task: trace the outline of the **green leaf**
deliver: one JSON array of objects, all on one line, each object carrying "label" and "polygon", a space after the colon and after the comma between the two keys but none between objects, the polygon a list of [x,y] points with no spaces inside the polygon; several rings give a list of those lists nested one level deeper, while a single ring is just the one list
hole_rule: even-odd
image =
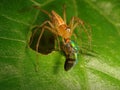
[{"label": "green leaf", "polygon": [[[5,0],[1,0],[0,3],[0,90],[58,90],[120,90],[120,45],[119,47],[120,41],[120,29],[119,31],[120,25],[120,1],[118,0],[59,0]],[[97,52],[97,56],[95,57],[87,55],[83,55],[79,52],[79,61],[76,66],[67,72],[64,69],[65,56],[59,51],[54,51],[47,55],[38,54],[39,65],[39,69],[37,72],[35,71],[36,57],[36,52],[30,48],[28,44],[31,34],[31,27],[35,25],[39,25],[43,22],[49,18],[45,14],[34,8],[30,8],[34,5],[38,5],[49,12],[54,9],[58,14],[62,16],[62,7],[65,3],[66,6],[67,20],[70,20],[72,16],[76,16],[80,18],[85,22],[90,24],[92,29],[92,47],[93,51]],[[78,32],[77,34],[78,37],[77,42],[78,44],[80,36]],[[75,30],[76,33],[79,30]]]}]

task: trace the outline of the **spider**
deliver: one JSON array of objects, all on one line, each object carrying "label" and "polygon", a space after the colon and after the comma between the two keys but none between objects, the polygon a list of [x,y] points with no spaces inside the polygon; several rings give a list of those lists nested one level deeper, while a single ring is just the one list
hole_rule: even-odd
[{"label": "spider", "polygon": [[57,14],[53,9],[50,14],[49,12],[48,12],[42,9],[38,6],[33,6],[37,9],[38,9],[43,12],[49,16],[50,20],[47,20],[43,22],[40,26],[37,26],[37,27],[42,29],[42,30],[39,36],[36,46],[36,51],[38,51],[38,47],[39,47],[40,40],[44,31],[47,30],[48,30],[54,34],[54,35],[62,37],[62,40],[65,44],[66,42],[66,41],[71,39],[71,36],[75,33],[73,33],[76,27],[80,25],[81,25],[84,31],[87,35],[90,42],[91,42],[91,36],[87,30],[84,24],[84,23],[80,18],[76,17],[73,16],[72,19],[71,19],[69,24],[66,23],[66,17],[65,8],[65,4],[63,7],[63,20],[61,16]]}]

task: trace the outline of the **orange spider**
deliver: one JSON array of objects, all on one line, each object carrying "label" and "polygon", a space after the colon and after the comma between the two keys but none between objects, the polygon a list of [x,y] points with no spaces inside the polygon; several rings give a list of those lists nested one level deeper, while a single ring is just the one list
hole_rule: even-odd
[{"label": "orange spider", "polygon": [[72,36],[73,32],[78,25],[81,25],[84,31],[87,34],[88,38],[90,41],[91,43],[91,37],[87,30],[86,31],[86,26],[85,28],[84,23],[80,18],[76,17],[72,17],[72,19],[71,19],[69,24],[66,23],[66,19],[65,6],[63,8],[63,20],[62,17],[57,14],[53,9],[51,12],[52,13],[49,13],[46,11],[42,9],[38,6],[33,6],[43,12],[49,16],[50,20],[47,20],[43,22],[40,26],[37,27],[42,28],[42,30],[39,36],[36,46],[36,51],[38,51],[38,47],[39,47],[40,40],[44,31],[44,30],[48,30],[57,36],[61,36],[63,40],[63,43],[65,43],[70,40],[71,36]]}]

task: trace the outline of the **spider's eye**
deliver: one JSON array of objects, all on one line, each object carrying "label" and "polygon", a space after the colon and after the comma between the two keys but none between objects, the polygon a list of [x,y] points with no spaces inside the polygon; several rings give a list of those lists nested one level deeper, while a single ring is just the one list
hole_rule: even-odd
[{"label": "spider's eye", "polygon": [[66,29],[69,33],[71,29],[68,27]]}]

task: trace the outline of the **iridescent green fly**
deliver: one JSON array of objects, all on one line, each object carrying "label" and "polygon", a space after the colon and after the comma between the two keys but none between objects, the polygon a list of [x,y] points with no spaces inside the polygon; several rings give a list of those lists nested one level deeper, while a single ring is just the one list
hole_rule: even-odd
[{"label": "iridescent green fly", "polygon": [[77,62],[78,58],[78,52],[79,52],[78,48],[72,40],[68,39],[67,39],[64,44],[63,46],[63,50],[65,54],[66,58],[65,64],[64,65],[64,69],[67,71],[71,69]]},{"label": "iridescent green fly", "polygon": [[[79,47],[75,42],[70,39],[69,39],[65,40],[65,41],[62,46],[62,49],[65,54],[66,58],[66,60],[64,66],[65,71],[68,71],[69,70],[77,64],[78,60],[78,55],[79,53],[90,56],[96,57],[96,55],[97,53],[88,48],[84,47]],[[85,52],[86,51],[88,52]]]}]

